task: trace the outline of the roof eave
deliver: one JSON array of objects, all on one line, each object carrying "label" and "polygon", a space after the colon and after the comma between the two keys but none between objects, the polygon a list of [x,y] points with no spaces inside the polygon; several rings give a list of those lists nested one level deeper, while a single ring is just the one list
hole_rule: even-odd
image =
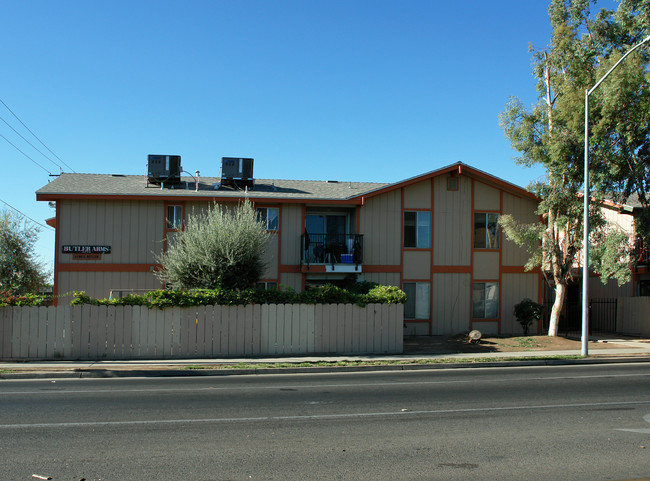
[{"label": "roof eave", "polygon": [[158,201],[198,201],[229,202],[235,202],[247,199],[259,203],[289,203],[312,204],[336,204],[361,205],[362,201],[362,197],[358,195],[346,198],[302,198],[280,197],[268,197],[248,195],[236,196],[200,195],[200,196],[188,194],[178,195],[156,195],[156,196],[140,194],[102,194],[80,193],[36,193],[36,201],[80,200],[135,200]]},{"label": "roof eave", "polygon": [[460,162],[442,168],[397,182],[389,185],[363,194],[359,194],[364,200],[397,189],[403,188],[422,181],[443,175],[455,172],[461,175],[466,175],[470,177],[486,180],[497,185],[505,190],[512,192],[520,196],[530,198],[537,201],[541,200],[536,195],[516,185],[480,170]]}]

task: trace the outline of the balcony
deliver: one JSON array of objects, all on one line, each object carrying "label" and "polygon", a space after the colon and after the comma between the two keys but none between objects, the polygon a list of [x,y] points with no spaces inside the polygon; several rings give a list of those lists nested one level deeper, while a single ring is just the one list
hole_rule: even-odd
[{"label": "balcony", "polygon": [[[311,271],[313,266],[325,266],[324,267],[324,272],[361,272],[361,265],[363,262],[363,235],[353,234],[318,234],[310,233],[301,235],[301,267],[303,271]],[[321,267],[317,270],[323,270],[323,267]]]}]

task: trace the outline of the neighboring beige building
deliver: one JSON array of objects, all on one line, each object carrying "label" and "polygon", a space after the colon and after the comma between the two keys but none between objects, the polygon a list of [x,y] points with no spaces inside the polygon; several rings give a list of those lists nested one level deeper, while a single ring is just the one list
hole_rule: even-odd
[{"label": "neighboring beige building", "polygon": [[525,272],[526,252],[506,239],[496,224],[500,214],[511,214],[523,221],[536,221],[537,199],[528,191],[460,162],[404,181],[388,184],[326,181],[257,180],[249,187],[227,186],[218,178],[185,179],[171,186],[149,184],[146,176],[64,174],[37,191],[37,200],[56,202],[56,217],[48,222],[56,228],[55,295],[83,289],[91,296],[102,298],[131,291],[159,289],[161,285],[152,272],[157,268],[155,256],[166,248],[165,237],[182,228],[193,210],[205,208],[209,203],[234,203],[246,198],[252,201],[274,235],[268,253],[269,266],[262,280],[266,287],[287,286],[299,291],[326,282],[341,282],[348,277],[402,287],[410,299],[405,307],[405,334],[436,335],[462,333],[476,328],[486,333],[520,333],[521,328],[513,317],[513,306],[526,297],[542,302],[543,288],[540,272]]},{"label": "neighboring beige building", "polygon": [[[611,226],[629,234],[630,241],[634,248],[633,253],[635,264],[632,270],[632,281],[619,288],[614,281],[609,282],[613,287],[607,292],[599,291],[592,296],[590,284],[590,297],[595,298],[598,294],[602,297],[623,297],[650,296],[650,252],[647,247],[642,245],[635,232],[635,218],[642,212],[642,207],[635,193],[622,203],[610,201],[604,201],[600,209],[607,223]],[[603,289],[602,284],[596,288]]]},{"label": "neighboring beige building", "polygon": [[[650,296],[650,275],[647,251],[636,247],[637,265],[631,269],[631,281],[619,286],[616,279],[608,279],[605,285],[596,273],[591,270],[589,280],[589,327],[592,332],[620,332],[617,327],[617,299],[638,296]],[[560,333],[571,332],[576,333],[581,331],[583,286],[582,277],[583,253],[579,250],[572,271],[573,280],[568,284],[559,326]],[[634,218],[640,211],[640,205],[634,198],[630,198],[624,203],[618,203],[607,200],[600,203],[600,211],[604,219],[610,228],[618,229],[628,234],[632,245],[635,240]],[[554,289],[548,285],[545,290],[544,305],[551,306],[554,300]]]}]

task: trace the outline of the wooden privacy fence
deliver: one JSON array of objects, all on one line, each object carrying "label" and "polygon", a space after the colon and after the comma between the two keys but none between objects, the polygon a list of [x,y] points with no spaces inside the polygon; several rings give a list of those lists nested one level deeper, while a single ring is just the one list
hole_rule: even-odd
[{"label": "wooden privacy fence", "polygon": [[243,357],[268,355],[401,353],[403,348],[403,305],[372,304],[362,308],[355,305],[315,304],[273,305],[264,304],[241,306],[206,306],[179,308],[152,309],[142,306],[104,306],[0,307],[0,360],[32,359],[68,360],[87,359],[97,360],[211,358]]}]

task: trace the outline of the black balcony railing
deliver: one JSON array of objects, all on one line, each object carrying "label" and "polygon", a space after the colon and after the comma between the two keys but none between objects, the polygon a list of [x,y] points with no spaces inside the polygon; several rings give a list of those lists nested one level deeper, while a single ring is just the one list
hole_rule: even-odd
[{"label": "black balcony railing", "polygon": [[306,233],[301,236],[301,264],[307,265],[314,264],[353,264],[358,265],[363,263],[363,235],[353,234],[320,234]]}]

